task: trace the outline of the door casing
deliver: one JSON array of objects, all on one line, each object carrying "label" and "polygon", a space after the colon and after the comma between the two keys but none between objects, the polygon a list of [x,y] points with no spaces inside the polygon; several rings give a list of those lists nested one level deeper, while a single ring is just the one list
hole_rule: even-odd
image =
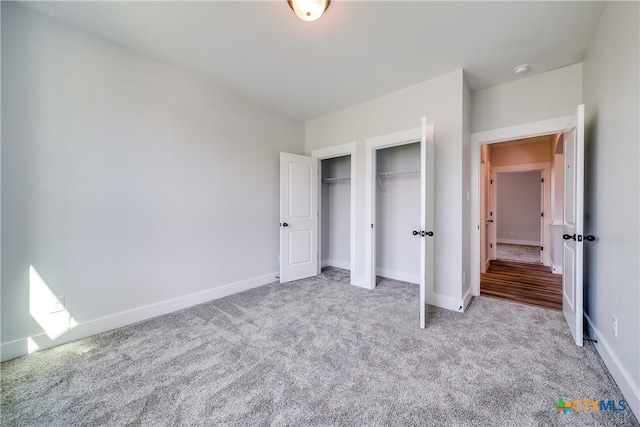
[{"label": "door casing", "polygon": [[471,133],[471,196],[471,223],[469,224],[471,261],[470,277],[473,295],[480,296],[480,226],[485,226],[480,221],[480,145],[490,144],[554,133],[563,133],[572,116],[563,116],[556,118],[485,131]]},{"label": "door casing", "polygon": [[[350,284],[360,286],[356,281],[356,182],[357,172],[356,168],[357,162],[357,142],[348,143],[311,151],[311,157],[317,158],[320,164],[322,160],[345,156],[349,155],[351,164],[350,169]],[[318,236],[318,274],[320,274],[321,266],[321,256],[322,252],[321,243],[322,239],[321,236],[322,231],[321,227],[322,221],[321,214],[322,210],[321,205],[321,190],[319,187],[318,194],[319,223]],[[323,184],[319,180],[319,186]]]}]

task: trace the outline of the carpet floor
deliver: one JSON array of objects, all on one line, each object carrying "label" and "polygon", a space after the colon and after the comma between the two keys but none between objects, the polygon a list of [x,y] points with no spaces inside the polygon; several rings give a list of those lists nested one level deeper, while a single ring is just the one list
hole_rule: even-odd
[{"label": "carpet floor", "polygon": [[575,346],[560,312],[480,297],[474,299],[465,314],[428,306],[426,331],[418,328],[418,286],[381,278],[375,292],[344,284],[344,275],[331,270],[323,275],[282,285],[272,284],[15,359],[1,364],[1,426],[193,425],[256,426],[419,426],[639,425],[631,411],[563,412],[553,408],[559,398],[619,400],[623,398],[592,345]]},{"label": "carpet floor", "polygon": [[497,259],[539,264],[542,262],[541,259],[540,248],[539,246],[521,245],[508,244],[498,243],[496,247],[496,257]]}]

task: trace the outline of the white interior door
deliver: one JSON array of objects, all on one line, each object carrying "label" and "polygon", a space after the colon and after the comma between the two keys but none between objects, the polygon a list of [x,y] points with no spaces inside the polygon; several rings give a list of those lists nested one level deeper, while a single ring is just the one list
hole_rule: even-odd
[{"label": "white interior door", "polygon": [[583,230],[584,186],[584,105],[579,105],[571,119],[564,133],[564,203],[563,226],[563,312],[576,344],[582,347],[583,343]]},{"label": "white interior door", "polygon": [[280,284],[290,281],[317,275],[318,269],[318,159],[316,158],[286,153],[280,153]]},{"label": "white interior door", "polygon": [[434,171],[434,124],[427,125],[426,118],[422,118],[422,132],[420,149],[421,155],[421,214],[420,218],[421,224],[420,293],[420,327],[424,329],[426,325],[426,294],[428,289],[433,293],[434,270],[434,183],[435,176]]}]

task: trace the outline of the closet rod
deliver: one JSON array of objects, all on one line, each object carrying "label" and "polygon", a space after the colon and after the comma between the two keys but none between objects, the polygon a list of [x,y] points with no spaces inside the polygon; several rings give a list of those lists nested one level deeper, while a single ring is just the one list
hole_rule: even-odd
[{"label": "closet rod", "polygon": [[380,177],[384,178],[396,176],[407,176],[411,175],[420,174],[420,170],[412,170],[410,171],[406,171],[386,172],[382,172],[378,174],[379,176]]},{"label": "closet rod", "polygon": [[380,186],[383,192],[386,193],[386,189],[382,181],[382,178],[385,178],[397,176],[407,176],[411,175],[420,174],[420,170],[413,170],[409,171],[405,171],[387,172],[382,172],[377,174],[377,179]]}]

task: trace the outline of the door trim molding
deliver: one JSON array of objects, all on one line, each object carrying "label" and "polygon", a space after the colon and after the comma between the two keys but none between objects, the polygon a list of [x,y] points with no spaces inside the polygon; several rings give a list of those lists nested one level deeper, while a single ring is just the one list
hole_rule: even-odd
[{"label": "door trim molding", "polygon": [[[356,273],[355,269],[356,261],[356,193],[357,171],[357,142],[352,142],[311,151],[311,157],[316,157],[319,161],[349,155],[351,160],[350,173],[350,258],[349,262],[350,266],[350,284],[356,285]],[[322,254],[320,245],[322,240],[321,231],[322,218],[320,212],[318,224],[319,228],[318,239],[318,257],[321,258]],[[321,198],[321,191],[318,191],[319,202]],[[321,259],[319,259],[319,269],[321,269]],[[321,213],[320,203],[317,205]],[[321,181],[319,178],[319,186],[322,186]]]},{"label": "door trim molding", "polygon": [[[553,243],[551,240],[551,230],[549,226],[551,219],[551,162],[541,162],[535,163],[501,166],[493,166],[493,171],[496,176],[496,180],[499,174],[510,173],[525,172],[542,171],[544,181],[543,184],[544,188],[543,193],[543,203],[542,210],[545,214],[541,228],[541,232],[542,242],[514,243],[515,244],[531,244],[546,247],[547,251],[542,250],[541,261],[544,266],[552,267],[552,261],[550,257],[550,248]],[[507,239],[500,239],[496,238],[496,243],[508,243],[500,240],[509,240]],[[499,219],[499,213],[496,205],[495,209],[496,215]],[[499,185],[499,179],[496,184]]]},{"label": "door trim molding", "polygon": [[370,225],[375,223],[375,174],[376,176],[375,154],[376,150],[420,142],[422,137],[422,126],[415,128],[365,139],[365,154],[366,158],[365,167],[365,223],[366,228],[365,278],[367,284],[367,288],[373,290],[376,283],[376,264],[373,258],[376,256],[375,243],[375,232]]},{"label": "door trim molding", "polygon": [[503,142],[515,139],[519,139],[543,135],[550,133],[559,133],[564,131],[571,117],[571,115],[556,118],[534,122],[527,123],[501,128],[484,131],[475,132],[471,133],[471,142],[472,146],[477,146],[487,144]]},{"label": "door trim molding", "polygon": [[554,133],[564,132],[566,125],[572,116],[563,116],[555,118],[484,131],[475,132],[471,133],[471,197],[474,201],[471,205],[471,224],[469,224],[471,261],[471,271],[470,278],[473,295],[478,296],[480,292],[480,207],[480,145],[490,144]]}]

